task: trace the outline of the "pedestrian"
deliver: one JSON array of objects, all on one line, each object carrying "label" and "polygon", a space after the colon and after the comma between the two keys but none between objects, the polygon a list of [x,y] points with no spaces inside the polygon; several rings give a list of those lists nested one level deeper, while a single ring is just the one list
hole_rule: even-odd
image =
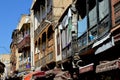
[{"label": "pedestrian", "polygon": [[76,72],[74,72],[73,75],[73,80],[79,80],[79,78]]}]

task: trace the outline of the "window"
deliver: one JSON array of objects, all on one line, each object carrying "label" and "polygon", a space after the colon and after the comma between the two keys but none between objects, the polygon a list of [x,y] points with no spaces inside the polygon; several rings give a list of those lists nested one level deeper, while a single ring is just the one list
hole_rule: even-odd
[{"label": "window", "polygon": [[45,51],[46,47],[46,43],[44,41],[42,44],[42,50]]},{"label": "window", "polygon": [[38,52],[40,52],[40,39],[39,37],[38,44]]},{"label": "window", "polygon": [[63,49],[66,45],[66,34],[64,29],[62,32],[62,47]]},{"label": "window", "polygon": [[51,11],[52,7],[52,0],[47,0],[48,4],[47,2],[47,13],[49,13]]},{"label": "window", "polygon": [[87,17],[85,17],[85,18],[79,21],[78,22],[78,37],[82,35],[87,29]]},{"label": "window", "polygon": [[67,50],[65,49],[63,50],[62,51],[62,58],[63,60],[67,58],[67,54],[66,56]]},{"label": "window", "polygon": [[42,18],[44,19],[46,15],[45,6],[41,6],[42,10]]},{"label": "window", "polygon": [[46,58],[44,58],[46,57],[42,58],[41,64],[44,65],[46,64]]},{"label": "window", "polygon": [[95,27],[89,31],[89,39],[88,37],[89,41],[90,42],[97,38],[97,27]]},{"label": "window", "polygon": [[81,48],[87,45],[87,33],[86,33],[82,35],[81,36],[78,41],[78,46]]},{"label": "window", "polygon": [[109,26],[109,16],[107,16],[101,23],[98,27],[98,37],[102,37],[105,33],[109,31],[110,27]]},{"label": "window", "polygon": [[109,12],[109,0],[99,0],[99,20],[101,21]]},{"label": "window", "polygon": [[53,58],[53,52],[50,52],[48,56],[48,60],[52,60]]},{"label": "window", "polygon": [[60,55],[60,37],[58,32],[57,37],[57,55]]},{"label": "window", "polygon": [[90,28],[96,25],[97,23],[97,16],[96,12],[97,14],[96,9],[96,5],[89,13],[89,26]]},{"label": "window", "polygon": [[82,46],[88,45],[87,44],[87,35],[83,35],[81,39],[82,39]]}]

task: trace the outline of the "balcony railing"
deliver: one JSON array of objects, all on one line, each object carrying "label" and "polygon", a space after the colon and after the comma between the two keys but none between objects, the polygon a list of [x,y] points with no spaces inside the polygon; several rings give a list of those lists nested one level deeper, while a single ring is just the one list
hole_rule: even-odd
[{"label": "balcony railing", "polygon": [[30,35],[28,35],[22,39],[18,44],[17,47],[18,45],[18,49],[25,47],[30,46]]}]

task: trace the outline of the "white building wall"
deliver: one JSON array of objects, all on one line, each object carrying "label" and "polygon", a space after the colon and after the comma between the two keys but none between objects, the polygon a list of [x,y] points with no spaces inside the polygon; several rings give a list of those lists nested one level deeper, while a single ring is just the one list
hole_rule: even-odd
[{"label": "white building wall", "polygon": [[34,14],[32,10],[31,11],[31,17],[30,15],[31,19],[30,32],[30,39],[31,43],[30,41],[31,45],[30,43],[31,48],[30,46],[31,59],[31,70],[33,70],[35,65],[34,58],[34,24],[35,26],[34,19],[34,15],[33,17]]},{"label": "white building wall", "polygon": [[[62,59],[62,58],[61,45],[61,35],[59,25],[58,28],[55,29],[55,47],[56,45],[55,49],[55,53],[57,54],[55,54],[56,58],[56,62],[59,61],[63,60]],[[58,54],[57,47],[57,33],[59,33],[59,35],[60,41],[59,39],[60,43],[60,53],[61,54],[57,55]]]}]

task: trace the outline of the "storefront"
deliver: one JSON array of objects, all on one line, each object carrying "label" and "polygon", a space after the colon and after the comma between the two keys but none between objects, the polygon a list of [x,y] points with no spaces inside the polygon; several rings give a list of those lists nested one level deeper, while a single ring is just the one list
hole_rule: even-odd
[{"label": "storefront", "polygon": [[120,80],[120,75],[119,77],[120,71],[120,60],[118,59],[116,60],[108,61],[101,63],[100,64],[96,66],[96,80]]}]

